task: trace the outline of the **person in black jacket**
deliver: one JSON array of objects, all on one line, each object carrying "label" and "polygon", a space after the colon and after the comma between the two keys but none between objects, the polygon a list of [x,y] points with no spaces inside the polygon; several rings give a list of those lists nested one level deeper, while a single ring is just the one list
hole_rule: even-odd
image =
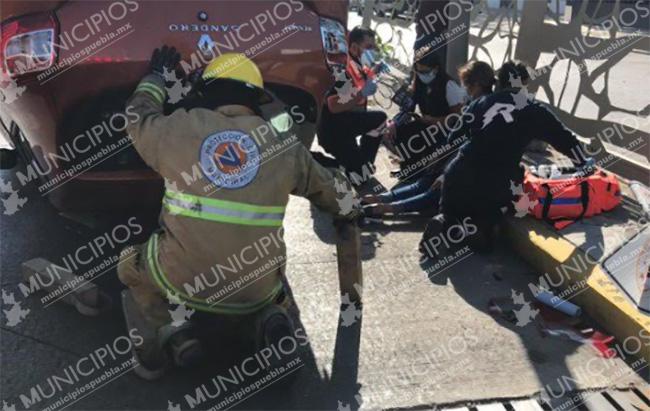
[{"label": "person in black jacket", "polygon": [[440,63],[439,58],[431,49],[424,48],[417,51],[415,63],[413,67],[415,76],[411,87],[414,105],[411,110],[419,108],[420,116],[415,116],[415,120],[397,125],[393,144],[400,159],[400,179],[408,178],[425,168],[437,164],[442,156],[436,155],[437,149],[446,143],[446,134],[455,122],[462,107],[468,98],[464,89],[446,73]]},{"label": "person in black jacket", "polygon": [[453,132],[449,139],[464,138],[468,140],[460,149],[454,159],[447,164],[444,173],[437,181],[435,185],[441,186],[440,214],[431,220],[425,231],[421,245],[424,252],[428,252],[426,245],[428,239],[469,217],[478,228],[478,235],[467,240],[478,250],[489,248],[493,229],[505,212],[512,209],[513,194],[510,184],[521,184],[524,172],[519,163],[528,144],[534,139],[546,141],[561,153],[570,158],[576,166],[583,167],[587,162],[576,136],[560,122],[546,106],[534,100],[528,93],[514,70],[511,79],[512,86],[478,98],[466,107],[463,113],[462,125]]}]

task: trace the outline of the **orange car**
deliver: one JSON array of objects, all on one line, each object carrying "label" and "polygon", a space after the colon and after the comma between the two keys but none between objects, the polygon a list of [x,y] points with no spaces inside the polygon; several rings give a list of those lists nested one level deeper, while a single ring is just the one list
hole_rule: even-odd
[{"label": "orange car", "polygon": [[[183,56],[181,67],[188,73],[204,67],[215,52],[243,52],[253,59],[261,69],[267,86],[285,106],[301,112],[308,121],[298,129],[302,141],[312,141],[323,97],[332,83],[331,66],[345,55],[345,32],[348,2],[344,1],[181,1],[122,0],[108,1],[76,1],[70,0],[24,1],[2,0],[0,7],[1,32],[0,53],[0,128],[12,151],[3,150],[3,155],[18,153],[27,168],[16,173],[20,184],[36,183],[41,194],[47,194],[56,208],[70,210],[109,210],[158,206],[163,189],[160,177],[145,165],[131,145],[124,131],[129,114],[124,112],[125,102],[147,70],[152,50],[164,44],[175,46]],[[169,73],[168,104],[180,100],[188,89],[173,73]]]}]

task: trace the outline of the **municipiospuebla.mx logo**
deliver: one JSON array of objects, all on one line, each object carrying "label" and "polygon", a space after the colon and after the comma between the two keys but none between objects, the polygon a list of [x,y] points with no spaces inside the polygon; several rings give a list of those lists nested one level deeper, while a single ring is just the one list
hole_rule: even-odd
[{"label": "municipiospuebla.mx logo", "polygon": [[24,207],[28,199],[25,197],[21,197],[18,190],[14,189],[11,181],[6,181],[0,177],[0,200],[3,206],[3,215],[13,215],[19,210]]},{"label": "municipiospuebla.mx logo", "polygon": [[352,188],[349,182],[338,174],[336,174],[334,180],[335,189],[337,194],[336,200],[340,208],[339,215],[345,216],[349,214],[360,207],[361,201],[357,194]]},{"label": "municipiospuebla.mx logo", "polygon": [[531,303],[525,299],[523,292],[517,293],[513,288],[511,291],[511,297],[513,301],[514,305],[519,305],[521,308],[512,310],[513,314],[514,314],[517,321],[516,324],[519,327],[523,327],[529,324],[536,318],[539,313],[539,309],[533,309]]},{"label": "municipiospuebla.mx logo", "polygon": [[163,68],[164,71],[163,76],[166,82],[171,84],[170,86],[165,85],[165,87],[170,104],[174,104],[178,102],[188,95],[191,89],[191,85],[184,86],[182,80],[177,77],[175,70],[168,70],[167,68]]},{"label": "municipiospuebla.mx logo", "polygon": [[26,90],[26,86],[18,86],[15,80],[11,79],[6,82],[6,85],[0,88],[0,102],[7,104],[10,104],[17,100],[24,92]]},{"label": "municipiospuebla.mx logo", "polygon": [[514,120],[513,113],[523,109],[533,101],[532,94],[528,93],[527,86],[523,84],[520,78],[510,74],[510,84],[513,88],[517,89],[517,93],[511,93],[513,104],[509,103],[495,102],[484,114],[482,128],[486,127],[499,116],[503,117],[504,121],[511,124]]},{"label": "municipiospuebla.mx logo", "polygon": [[30,309],[26,309],[22,308],[21,303],[16,301],[13,293],[5,291],[3,288],[1,292],[2,304],[3,307],[8,306],[11,308],[2,310],[6,320],[6,325],[9,327],[13,327],[21,323],[26,317],[30,313]]}]

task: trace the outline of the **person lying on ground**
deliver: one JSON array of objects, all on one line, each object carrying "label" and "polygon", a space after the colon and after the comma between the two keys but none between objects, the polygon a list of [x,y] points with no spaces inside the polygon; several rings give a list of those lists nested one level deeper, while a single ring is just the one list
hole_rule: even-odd
[{"label": "person lying on ground", "polygon": [[440,192],[431,188],[437,176],[438,175],[429,172],[425,172],[412,183],[397,186],[387,192],[375,195],[371,194],[367,195],[362,198],[363,210],[364,217],[378,217],[388,214],[398,215],[403,213],[416,212],[424,212],[434,214],[437,212]]}]

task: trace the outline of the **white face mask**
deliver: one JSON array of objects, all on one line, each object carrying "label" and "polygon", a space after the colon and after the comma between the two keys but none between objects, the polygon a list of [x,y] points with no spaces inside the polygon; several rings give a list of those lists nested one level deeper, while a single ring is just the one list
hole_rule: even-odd
[{"label": "white face mask", "polygon": [[364,66],[371,67],[375,63],[376,59],[376,54],[374,50],[370,49],[365,49],[362,53],[360,57],[360,61]]},{"label": "white face mask", "polygon": [[433,70],[427,73],[416,72],[416,73],[418,77],[424,84],[428,84],[432,82],[435,78],[436,74]]}]

